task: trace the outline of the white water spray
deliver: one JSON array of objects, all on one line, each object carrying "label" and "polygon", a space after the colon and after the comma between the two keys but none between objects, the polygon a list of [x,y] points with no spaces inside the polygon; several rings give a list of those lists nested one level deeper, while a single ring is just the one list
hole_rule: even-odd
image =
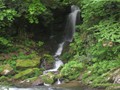
[{"label": "white water spray", "polygon": [[54,56],[54,57],[59,56],[60,56],[63,50],[64,42],[63,42],[59,44],[58,47],[58,48]]}]

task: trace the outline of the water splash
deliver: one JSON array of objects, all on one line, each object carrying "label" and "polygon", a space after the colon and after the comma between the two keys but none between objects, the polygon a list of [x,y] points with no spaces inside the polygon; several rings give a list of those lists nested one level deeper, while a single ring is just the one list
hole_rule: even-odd
[{"label": "water splash", "polygon": [[63,47],[65,42],[63,42],[59,44],[58,47],[58,48],[54,56],[55,57],[60,56],[63,50]]},{"label": "water splash", "polygon": [[54,68],[52,69],[46,70],[42,73],[45,74],[49,72],[54,72],[58,71],[59,67],[63,65],[63,63],[60,59],[56,57],[55,60]]},{"label": "water splash", "polygon": [[[43,74],[47,74],[49,72],[57,72],[59,68],[59,67],[63,65],[63,63],[60,59],[56,57],[55,60],[54,68],[52,69],[47,70],[43,71]],[[61,82],[58,78],[57,83],[57,84],[61,84]],[[44,83],[45,86],[50,86],[52,85],[48,84]]]},{"label": "water splash", "polygon": [[61,84],[61,82],[59,78],[57,81],[57,84]]}]

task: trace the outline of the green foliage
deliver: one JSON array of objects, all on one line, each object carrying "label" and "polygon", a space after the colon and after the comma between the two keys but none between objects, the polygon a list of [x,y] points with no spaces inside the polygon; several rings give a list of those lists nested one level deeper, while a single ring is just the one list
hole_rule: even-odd
[{"label": "green foliage", "polygon": [[[23,71],[20,72],[13,77],[15,79],[23,79],[30,78],[37,75],[38,76],[38,74],[37,74],[38,72],[40,76],[40,70],[38,68],[34,68],[32,69],[27,69]],[[36,72],[37,72],[37,73],[36,74]]]},{"label": "green foliage", "polygon": [[27,47],[32,47],[30,46],[35,47],[35,42],[31,41],[33,40],[27,39],[23,41],[20,42],[24,44],[22,45],[25,45]]},{"label": "green foliage", "polygon": [[40,47],[44,45],[44,44],[45,43],[40,41],[36,44]]},{"label": "green foliage", "polygon": [[[120,57],[119,59],[120,51],[120,10],[119,12],[120,6],[120,1],[118,0],[79,0],[79,5],[81,8],[81,13],[83,21],[84,22],[80,25],[79,25],[77,29],[74,37],[74,41],[70,44],[70,48],[69,53],[67,51],[67,56],[65,57],[66,59],[75,60],[85,64],[87,64],[85,68],[87,67],[86,73],[85,71],[82,78],[83,83],[89,84],[93,86],[96,84],[110,83],[109,78],[109,72],[115,68],[119,68],[120,62]],[[65,71],[68,78],[69,76],[69,71],[66,70],[72,68],[69,66],[70,67],[66,67],[64,71]]]},{"label": "green foliage", "polygon": [[26,18],[28,18],[30,22],[31,23],[35,23],[33,22],[38,23],[39,22],[37,18],[38,15],[42,14],[45,10],[46,9],[44,5],[39,1],[41,0],[31,0],[33,1],[27,3],[30,3],[28,7],[28,15],[27,13]]},{"label": "green foliage", "polygon": [[2,66],[1,68],[0,66],[0,72],[4,71],[3,70]]},{"label": "green foliage", "polygon": [[120,42],[120,31],[119,33],[120,26],[119,28],[120,24],[120,23],[119,23],[112,18],[113,19],[108,20],[103,20],[103,21],[101,20],[98,25],[94,25],[94,26],[88,29],[92,32],[93,32],[94,37],[96,40],[95,44],[92,44],[90,50],[87,52],[92,53],[93,56],[97,58],[95,59],[100,59],[101,57],[101,60],[104,59],[102,60],[106,59],[110,60],[115,59],[118,55],[120,48],[119,44]]},{"label": "green foliage", "polygon": [[98,42],[106,40],[107,42],[107,40],[110,41],[118,43],[120,43],[120,31],[119,33],[120,27],[120,23],[116,21],[112,18],[113,19],[105,20],[101,20],[98,25],[95,25],[92,27],[88,29],[94,32],[94,36],[98,39]]},{"label": "green foliage", "polygon": [[77,4],[79,0],[63,0],[63,2],[61,3],[66,4]]},{"label": "green foliage", "polygon": [[70,52],[70,54],[74,55],[75,59],[76,57],[80,57],[82,55],[88,56],[92,56],[93,59],[92,60],[91,58],[92,62],[96,62],[99,60],[115,60],[119,57],[118,56],[120,49],[120,45],[119,47],[120,41],[120,34],[119,30],[120,28],[120,24],[119,22],[120,12],[117,10],[120,9],[119,3],[120,3],[118,0],[112,1],[114,0],[109,1],[97,0],[84,0],[82,1],[78,1],[81,2],[82,14],[83,19],[83,23],[79,26],[78,27],[79,31],[77,32],[76,33],[74,37],[74,42],[70,44],[71,48],[69,52]]},{"label": "green foliage", "polygon": [[91,82],[94,86],[94,84],[98,84],[107,83],[108,82],[110,78],[109,79],[110,73],[109,73],[112,69],[119,68],[120,62],[119,60],[115,60],[109,61],[105,60],[101,62],[98,62],[94,64],[93,65],[88,67],[86,72],[83,74],[83,78],[82,79],[85,83],[90,84]]},{"label": "green foliage", "polygon": [[15,71],[16,69],[16,61],[14,60],[6,60],[2,63],[5,64],[9,64]]},{"label": "green foliage", "polygon": [[10,41],[2,37],[0,37],[0,45],[2,45],[11,46]]},{"label": "green foliage", "polygon": [[30,23],[36,23],[40,22],[38,20],[38,16],[44,12],[45,12],[46,8],[41,2],[40,0],[25,0],[27,1],[21,0],[10,0],[7,2],[6,0],[4,1],[0,1],[1,2],[0,7],[1,8],[0,13],[0,25],[1,23],[0,27],[2,27],[9,26],[13,21],[14,19],[15,21],[16,17],[23,17],[29,20]]},{"label": "green foliage", "polygon": [[54,59],[53,56],[52,56],[48,54],[44,54],[42,58],[40,58],[49,62],[49,63],[53,63]]},{"label": "green foliage", "polygon": [[98,24],[100,20],[104,18],[106,19],[111,17],[115,17],[118,18],[120,14],[120,12],[118,10],[120,7],[119,5],[120,1],[118,0],[109,0],[111,1],[107,0],[102,1],[104,0],[88,0],[90,1],[86,0],[82,0],[84,1],[81,1],[82,5],[82,14],[83,20],[84,22],[83,27],[86,29],[90,27],[95,24]]},{"label": "green foliage", "polygon": [[[22,52],[21,52],[16,56],[17,55],[12,56],[13,61],[14,60],[21,59],[31,59],[36,56],[36,53],[33,52],[27,55],[27,52],[26,54]],[[29,52],[28,51],[28,53],[29,53]]]},{"label": "green foliage", "polygon": [[79,38],[81,38],[79,33],[77,33],[79,32],[75,33],[74,38],[74,42],[70,44],[71,50],[70,48],[71,51],[70,52],[75,55],[83,55],[84,53],[84,51],[82,51],[83,47],[83,45],[84,41],[81,39]]},{"label": "green foliage", "polygon": [[71,80],[76,79],[77,79],[77,78],[80,74],[80,70],[81,72],[83,68],[83,64],[76,61],[71,61],[69,62],[63,66],[63,69],[62,67],[60,74],[61,72],[61,75],[67,79]]},{"label": "green foliage", "polygon": [[44,82],[44,83],[49,84],[53,84],[54,83],[55,75],[51,73],[47,73],[47,74],[41,76],[43,77],[41,77]]},{"label": "green foliage", "polygon": [[0,21],[6,20],[5,19],[5,18],[9,21],[13,21],[14,20],[14,16],[18,15],[17,14],[17,12],[16,11],[11,9],[6,9],[8,10],[4,10],[0,12]]},{"label": "green foliage", "polygon": [[1,37],[0,38],[0,49],[1,47],[0,51],[1,53],[3,49],[4,51],[4,49],[9,47],[13,45],[11,44],[10,40],[5,39],[7,38]]},{"label": "green foliage", "polygon": [[18,17],[17,11],[16,11],[13,9],[4,9],[0,11],[0,28],[7,26],[10,26],[11,25],[11,21],[12,23],[14,19],[16,17]]}]

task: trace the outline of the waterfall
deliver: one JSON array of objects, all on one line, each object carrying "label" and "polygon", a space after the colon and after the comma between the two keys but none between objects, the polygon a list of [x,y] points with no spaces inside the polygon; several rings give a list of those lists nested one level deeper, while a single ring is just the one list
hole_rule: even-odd
[{"label": "waterfall", "polygon": [[[65,42],[72,42],[73,38],[73,35],[75,31],[75,27],[77,20],[78,18],[79,20],[79,16],[80,10],[78,6],[72,5],[71,8],[71,12],[68,16],[65,29],[65,35],[63,41],[59,44],[57,49],[54,55],[55,59],[55,61],[54,68],[52,69],[47,70],[42,73],[45,74],[48,72],[51,72],[56,71],[60,68],[59,67],[63,65],[63,62],[57,57],[60,56],[63,50],[63,49]],[[59,85],[61,83],[59,79],[58,78],[57,82]],[[50,85],[47,84],[43,84],[48,86]]]},{"label": "waterfall", "polygon": [[75,28],[77,20],[79,20],[79,18],[80,10],[78,6],[72,5],[71,8],[71,12],[68,16],[66,25],[65,30],[65,34],[64,41],[72,42],[74,33],[75,32]]},{"label": "waterfall", "polygon": [[76,22],[79,21],[80,17],[79,13],[80,15],[80,10],[78,6],[72,5],[71,8],[71,12],[68,16],[65,28],[65,35],[63,41],[63,42],[61,42],[58,46],[58,48],[54,56],[57,57],[55,56],[60,56],[62,52],[64,44],[65,44],[65,42],[72,42],[74,33],[75,31]]},{"label": "waterfall", "polygon": [[56,57],[55,60],[54,68],[52,69],[46,70],[42,73],[45,74],[48,72],[54,72],[58,70],[61,65],[62,67],[63,63],[61,59],[60,61],[60,59]]},{"label": "waterfall", "polygon": [[58,48],[54,56],[54,57],[62,55],[61,54],[63,49],[64,43],[65,42],[63,42],[59,44],[58,47]]}]

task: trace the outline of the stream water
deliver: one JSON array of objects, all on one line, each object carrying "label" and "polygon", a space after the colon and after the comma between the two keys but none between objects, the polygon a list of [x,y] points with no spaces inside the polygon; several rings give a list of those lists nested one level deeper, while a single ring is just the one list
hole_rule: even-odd
[{"label": "stream water", "polygon": [[1,86],[0,85],[0,90],[104,90],[102,89],[97,89],[85,87],[63,87],[65,88],[61,87],[52,87],[42,86],[38,86],[27,88],[21,88],[13,87],[9,87],[3,86],[5,87]]}]

